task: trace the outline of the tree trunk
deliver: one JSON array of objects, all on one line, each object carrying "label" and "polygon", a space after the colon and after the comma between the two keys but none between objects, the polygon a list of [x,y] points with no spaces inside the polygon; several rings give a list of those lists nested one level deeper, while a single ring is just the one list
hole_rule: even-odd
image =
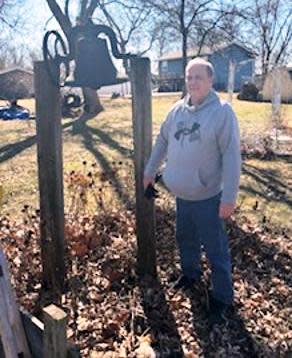
[{"label": "tree trunk", "polygon": [[[68,41],[71,50],[72,44],[70,36],[72,29],[72,25],[69,18],[62,11],[56,0],[47,0],[48,5],[53,14],[60,25]],[[91,115],[95,115],[103,110],[100,100],[96,91],[90,88],[82,88],[82,92],[84,97],[85,106],[83,107],[85,112]],[[78,20],[85,24],[90,17],[93,13],[97,5],[97,0],[92,0],[89,6],[84,8],[84,12],[81,12],[80,16],[83,17]],[[65,9],[67,8],[66,12],[68,12],[68,2],[66,3]]]},{"label": "tree trunk", "polygon": [[185,70],[187,63],[187,32],[185,29],[182,34],[182,45],[183,63],[182,62],[183,69],[182,67],[183,75],[183,87],[182,96],[183,98],[186,94],[185,77]]},{"label": "tree trunk", "polygon": [[182,36],[182,47],[183,65],[183,69],[182,67],[183,73],[183,77],[185,80],[185,69],[187,62],[187,41],[188,31],[185,25],[185,0],[182,0],[181,2],[180,13],[180,29]]},{"label": "tree trunk", "polygon": [[64,33],[68,39],[69,41],[69,37],[72,27],[72,26],[69,19],[65,16],[57,2],[54,0],[47,0],[48,5],[51,11],[60,25]]},{"label": "tree trunk", "polygon": [[96,115],[102,111],[104,109],[101,103],[96,90],[88,87],[84,87],[83,86],[82,91],[84,98],[85,105],[84,106],[84,112],[85,112],[91,115]]},{"label": "tree trunk", "polygon": [[182,34],[183,38],[182,50],[183,56],[183,77],[185,81],[185,70],[187,63],[187,33],[185,32]]}]

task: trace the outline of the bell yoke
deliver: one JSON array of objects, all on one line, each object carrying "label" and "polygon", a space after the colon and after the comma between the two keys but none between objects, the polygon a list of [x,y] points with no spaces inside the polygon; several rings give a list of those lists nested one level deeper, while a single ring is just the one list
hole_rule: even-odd
[{"label": "bell yoke", "polygon": [[[111,46],[111,50],[114,57],[118,59],[126,60],[136,55],[121,53],[118,48],[116,36],[113,30],[109,27],[105,25],[96,25],[91,22],[87,24],[74,26],[72,30],[69,39],[69,47],[70,51],[69,54],[65,42],[59,33],[55,30],[46,32],[43,41],[43,54],[46,65],[52,81],[58,85],[74,87],[88,87],[94,89],[99,89],[100,87],[122,83],[128,80],[125,78],[118,78],[116,69],[112,61],[107,44],[107,40],[99,37],[100,34],[104,34],[109,38]],[[65,80],[63,84],[58,84],[54,74],[56,70],[62,63],[65,67]],[[74,80],[67,80],[70,74],[70,61],[75,60],[75,68],[73,74]],[[55,40],[53,45],[54,53],[52,54],[50,46],[50,39]]]}]

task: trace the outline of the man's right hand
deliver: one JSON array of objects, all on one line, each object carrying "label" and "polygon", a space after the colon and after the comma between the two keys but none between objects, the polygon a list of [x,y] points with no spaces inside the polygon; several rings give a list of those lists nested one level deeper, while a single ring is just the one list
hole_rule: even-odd
[{"label": "man's right hand", "polygon": [[149,184],[153,184],[151,185],[154,186],[155,182],[154,178],[149,176],[144,175],[143,182],[144,190],[146,190]]}]

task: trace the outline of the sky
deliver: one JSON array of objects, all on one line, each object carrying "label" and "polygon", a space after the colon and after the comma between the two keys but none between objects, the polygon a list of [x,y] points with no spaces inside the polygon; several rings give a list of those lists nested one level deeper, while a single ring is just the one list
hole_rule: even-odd
[{"label": "sky", "polygon": [[[38,53],[40,57],[42,57],[41,52],[43,38],[47,30],[60,30],[60,27],[58,23],[54,18],[47,4],[46,0],[22,0],[23,5],[16,10],[22,14],[22,18],[25,19],[25,24],[18,31],[13,33],[13,43],[17,46],[23,45]],[[78,12],[78,0],[71,0],[70,5],[70,9],[73,20]],[[113,59],[114,63],[120,72],[122,69],[122,61]],[[154,52],[149,52],[147,55],[153,58],[155,57]],[[153,62],[153,70],[157,67]],[[61,0],[57,3],[62,4]]]},{"label": "sky", "polygon": [[[10,0],[12,1],[22,3],[16,11],[20,12],[25,20],[23,27],[13,34],[13,42],[16,46],[24,44],[31,49],[37,52],[41,55],[42,41],[46,31],[54,29],[59,29],[59,25],[52,16],[46,0]],[[70,8],[73,14],[77,14],[78,8],[78,0],[70,0]],[[153,49],[152,51],[147,54],[152,60],[152,68],[156,73],[156,64],[154,60],[158,57]],[[62,0],[58,0],[58,3],[62,4]],[[0,0],[0,6],[2,0]],[[0,40],[1,38],[1,32],[0,34]]]},{"label": "sky", "polygon": [[52,14],[45,0],[25,0],[25,4],[21,10],[23,13],[23,18],[26,19],[24,27],[24,31],[14,35],[17,42],[20,41],[27,44],[32,48],[40,49],[42,45],[42,41],[46,31],[54,29],[59,29],[59,25],[52,16]]}]

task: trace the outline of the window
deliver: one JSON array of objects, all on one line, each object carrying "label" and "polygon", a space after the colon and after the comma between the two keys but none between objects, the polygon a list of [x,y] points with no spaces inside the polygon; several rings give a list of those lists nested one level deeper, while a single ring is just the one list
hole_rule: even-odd
[{"label": "window", "polygon": [[161,60],[161,73],[164,73],[168,72],[168,62],[167,60],[163,60],[162,62]]}]

